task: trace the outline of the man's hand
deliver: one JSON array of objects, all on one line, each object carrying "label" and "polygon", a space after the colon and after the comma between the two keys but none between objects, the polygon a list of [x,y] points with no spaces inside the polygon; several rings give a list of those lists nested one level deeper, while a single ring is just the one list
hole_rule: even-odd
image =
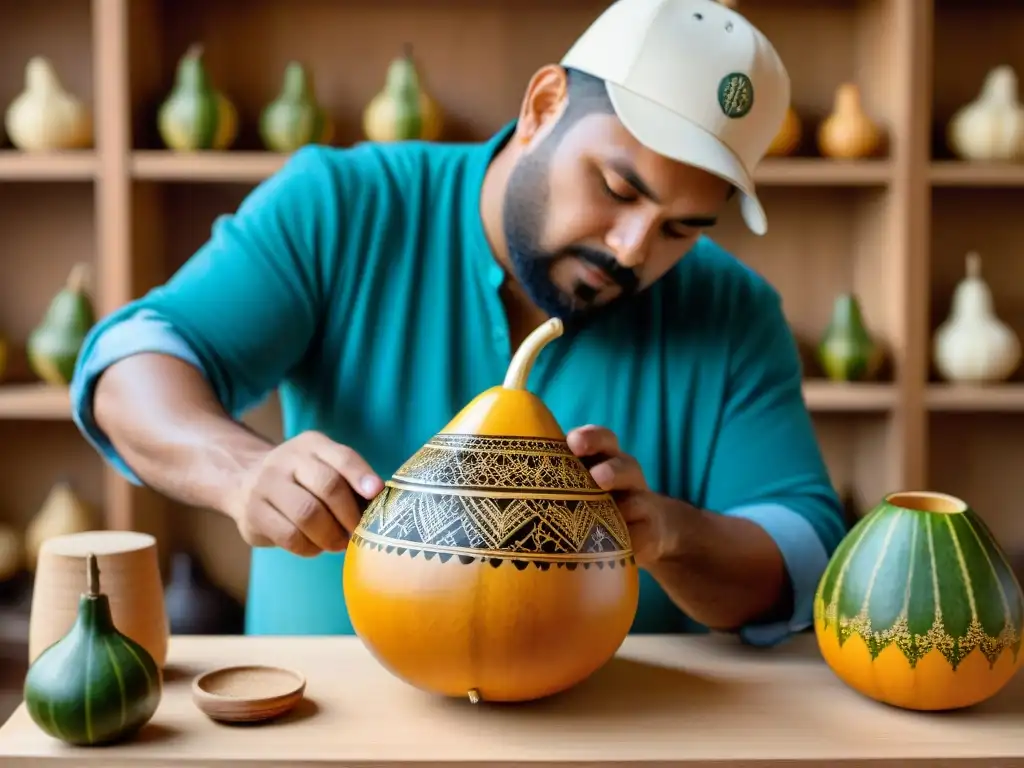
[{"label": "man's hand", "polygon": [[567,436],[569,447],[588,466],[595,481],[601,488],[612,493],[628,527],[637,563],[643,567],[652,565],[668,554],[672,546],[678,515],[678,503],[651,491],[647,484],[641,467],[635,458],[621,450],[616,436],[608,429],[591,424],[572,430]]},{"label": "man's hand", "polygon": [[301,434],[271,449],[245,471],[241,482],[228,498],[225,511],[234,519],[244,540],[252,546],[279,546],[299,556],[314,556],[324,551],[340,551],[346,549],[351,533],[359,523],[366,500],[372,499],[383,487],[383,483],[361,456],[349,447],[334,442],[321,433],[309,431]]}]

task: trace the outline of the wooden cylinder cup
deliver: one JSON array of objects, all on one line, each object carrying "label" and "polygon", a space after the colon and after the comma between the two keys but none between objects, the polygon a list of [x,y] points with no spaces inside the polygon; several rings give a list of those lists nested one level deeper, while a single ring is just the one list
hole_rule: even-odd
[{"label": "wooden cylinder cup", "polygon": [[49,538],[42,544],[38,559],[31,605],[29,636],[29,664],[33,662],[41,652],[64,636],[71,628],[77,617],[79,599],[86,587],[86,555],[92,553],[96,556],[101,576],[102,591],[108,596],[115,625],[119,631],[142,645],[151,655],[159,667],[163,668],[166,660],[169,632],[156,541],[149,534],[127,531],[92,531]]}]

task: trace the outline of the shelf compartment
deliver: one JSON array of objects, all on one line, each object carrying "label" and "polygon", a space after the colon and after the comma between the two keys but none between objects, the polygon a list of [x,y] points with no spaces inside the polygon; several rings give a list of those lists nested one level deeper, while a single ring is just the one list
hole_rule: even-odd
[{"label": "shelf compartment", "polygon": [[[932,155],[939,160],[955,157],[948,144],[947,130],[949,122],[956,111],[979,96],[985,76],[993,67],[1003,64],[1013,66],[1019,77],[1024,71],[1024,47],[1019,43],[1024,35],[1024,6],[1017,2],[978,0],[972,2],[937,0],[935,9],[932,66]],[[994,174],[989,180],[979,175],[985,185],[1001,177]],[[966,186],[982,185],[973,183]]]},{"label": "shelf compartment", "polygon": [[69,392],[67,388],[51,386],[46,384],[4,384],[0,381],[0,420],[71,420]]},{"label": "shelf compartment", "polygon": [[[1024,343],[1024,263],[1020,258],[1021,211],[1024,207],[1024,188],[1018,189],[976,189],[966,193],[959,189],[936,189],[932,191],[931,273],[930,320],[927,353],[929,361],[934,360],[934,335],[937,328],[949,315],[954,289],[966,273],[965,257],[968,252],[976,250],[981,259],[981,272],[993,295],[994,312],[1017,333]],[[1024,382],[1024,365],[1011,378],[1008,384]],[[948,403],[965,396],[960,394],[934,395]],[[932,365],[931,379],[938,384],[944,384]],[[970,399],[976,406],[981,400],[981,391]],[[1007,399],[1010,395],[1000,395],[994,388],[992,397]]]},{"label": "shelf compartment", "polygon": [[[709,236],[765,277],[781,295],[786,316],[802,349],[808,379],[823,378],[813,352],[830,319],[836,298],[840,293],[852,291],[858,295],[867,328],[889,350],[899,327],[899,297],[893,295],[895,281],[883,280],[897,257],[889,243],[892,220],[889,188],[797,187],[767,187],[759,192],[768,217],[768,233],[762,237],[751,234],[741,221],[734,206]],[[878,379],[886,380],[891,366],[885,365]]]},{"label": "shelf compartment", "polygon": [[[50,59],[64,87],[91,108],[93,99],[92,30],[91,3],[84,0],[48,0],[44,3],[32,2],[4,3],[3,44],[0,48],[0,108],[5,112],[10,104],[25,88],[25,67],[33,56],[43,55]],[[12,146],[6,130],[0,130],[0,148],[8,149]],[[7,162],[0,160],[0,179],[6,180]],[[44,166],[36,166],[35,171],[39,172]],[[22,172],[31,166],[21,166]]]},{"label": "shelf compartment", "polygon": [[103,511],[104,474],[102,459],[71,422],[38,421],[28,430],[24,424],[12,421],[0,421],[0,445],[4,445],[3,460],[0,464],[0,485],[4,490],[0,503],[0,520],[22,529],[39,510],[52,487],[58,480],[66,480],[76,492],[92,509],[96,527],[104,524]]},{"label": "shelf compartment", "polygon": [[897,481],[890,457],[898,442],[899,423],[887,413],[813,413],[814,427],[832,484],[846,506],[850,523],[875,506]]},{"label": "shelf compartment", "polygon": [[1024,442],[1020,438],[1024,428],[1024,414],[954,414],[945,413],[929,415],[929,489],[956,495],[972,505],[993,531],[1022,576],[1020,566],[1024,564],[1024,527],[1021,523],[1021,499],[1024,494],[1024,475],[1020,468],[1024,460]]}]

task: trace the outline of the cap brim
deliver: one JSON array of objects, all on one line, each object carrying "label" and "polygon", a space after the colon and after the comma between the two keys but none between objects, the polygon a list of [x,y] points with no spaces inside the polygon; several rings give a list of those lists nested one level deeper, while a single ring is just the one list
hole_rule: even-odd
[{"label": "cap brim", "polygon": [[608,81],[607,90],[618,117],[629,132],[641,143],[655,152],[680,162],[703,169],[732,183],[740,194],[740,208],[743,219],[752,232],[763,236],[767,231],[767,217],[757,197],[753,180],[735,155],[720,141],[704,129],[657,103]]}]

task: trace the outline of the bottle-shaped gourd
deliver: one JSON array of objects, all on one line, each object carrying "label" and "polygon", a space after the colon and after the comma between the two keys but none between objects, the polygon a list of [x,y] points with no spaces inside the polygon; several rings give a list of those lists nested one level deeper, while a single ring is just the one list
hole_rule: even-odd
[{"label": "bottle-shaped gourd", "polygon": [[865,326],[859,301],[853,293],[845,293],[836,298],[829,324],[818,345],[817,356],[828,379],[845,382],[870,380],[876,374],[881,361],[881,349]]}]

